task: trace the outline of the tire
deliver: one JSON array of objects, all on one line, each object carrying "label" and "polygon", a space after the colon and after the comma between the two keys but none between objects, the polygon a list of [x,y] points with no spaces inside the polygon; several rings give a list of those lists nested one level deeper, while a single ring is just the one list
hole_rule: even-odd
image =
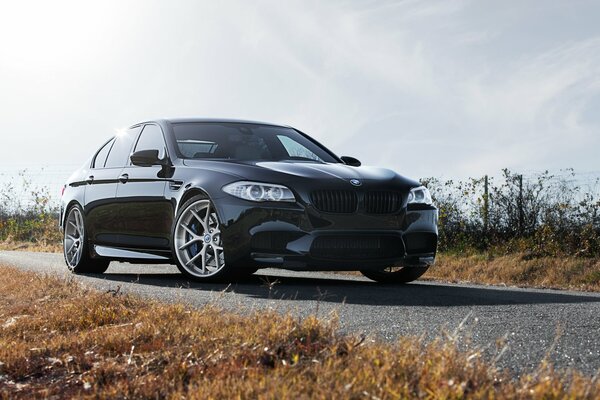
[{"label": "tire", "polygon": [[396,283],[396,284],[412,282],[422,276],[430,267],[399,267],[398,269],[389,271],[387,269],[381,270],[361,270],[360,272],[365,276],[370,279],[380,283]]},{"label": "tire", "polygon": [[193,280],[204,282],[218,282],[235,280],[242,273],[225,263],[225,252],[223,248],[220,227],[220,220],[216,210],[210,199],[202,195],[197,195],[185,202],[181,207],[176,217],[172,233],[172,250],[177,267],[184,275]]},{"label": "tire", "polygon": [[101,274],[105,272],[109,265],[110,261],[103,259],[92,259],[90,256],[89,245],[87,241],[85,223],[83,211],[79,205],[74,205],[67,211],[64,225],[63,246],[63,253],[66,264],[70,271],[77,274],[84,274],[88,273],[95,274]]}]

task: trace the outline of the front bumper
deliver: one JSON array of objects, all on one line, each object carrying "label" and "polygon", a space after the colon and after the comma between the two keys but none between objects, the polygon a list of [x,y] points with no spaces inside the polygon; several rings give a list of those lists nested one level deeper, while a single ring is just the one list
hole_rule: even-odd
[{"label": "front bumper", "polygon": [[437,225],[438,213],[435,207],[422,205],[401,209],[397,214],[373,215],[361,213],[343,214],[323,213],[308,205],[281,203],[253,203],[227,196],[215,202],[221,219],[223,240],[226,250],[226,263],[241,268],[272,267],[307,270],[353,270],[376,269],[398,265],[421,266],[433,264],[437,249]]}]

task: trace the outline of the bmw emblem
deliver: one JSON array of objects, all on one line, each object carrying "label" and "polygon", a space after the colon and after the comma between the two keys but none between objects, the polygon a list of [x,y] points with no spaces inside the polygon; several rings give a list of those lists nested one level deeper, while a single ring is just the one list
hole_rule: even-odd
[{"label": "bmw emblem", "polygon": [[353,186],[361,186],[362,184],[362,182],[360,180],[356,179],[351,179],[350,182]]}]

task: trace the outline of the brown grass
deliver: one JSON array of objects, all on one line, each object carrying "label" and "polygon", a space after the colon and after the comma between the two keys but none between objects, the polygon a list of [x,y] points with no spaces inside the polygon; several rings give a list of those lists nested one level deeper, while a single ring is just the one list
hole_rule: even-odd
[{"label": "brown grass", "polygon": [[417,338],[402,338],[394,346],[337,334],[335,322],[323,322],[311,317],[303,319],[266,310],[246,316],[224,312],[210,305],[196,311],[181,305],[167,305],[113,292],[101,293],[71,281],[0,267],[0,377],[0,398],[187,398],[196,399],[219,398],[381,398],[503,398],[518,399],[599,398],[600,383],[575,373],[562,375],[543,365],[536,373],[515,381],[486,361],[478,350],[459,351],[453,340],[443,339],[427,344]]},{"label": "brown grass", "polygon": [[62,245],[60,242],[52,241],[40,241],[36,242],[28,241],[14,241],[9,238],[8,239],[0,242],[0,250],[4,250],[13,251],[17,250],[20,251],[43,252],[56,253],[62,252]]},{"label": "brown grass", "polygon": [[462,255],[444,254],[439,254],[435,264],[424,277],[455,282],[472,282],[488,284],[500,284],[533,287],[541,287],[593,291],[600,291],[600,259],[596,258],[568,257],[533,257],[525,253],[519,253],[510,255],[494,256],[487,254]]}]

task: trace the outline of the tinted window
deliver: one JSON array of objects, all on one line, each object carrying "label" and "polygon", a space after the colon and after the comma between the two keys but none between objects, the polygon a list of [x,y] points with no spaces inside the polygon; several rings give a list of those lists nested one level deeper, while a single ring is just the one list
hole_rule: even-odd
[{"label": "tinted window", "polygon": [[107,156],[109,152],[114,141],[114,139],[112,139],[101,148],[96,155],[93,163],[92,168],[103,168],[105,164]]},{"label": "tinted window", "polygon": [[146,125],[143,130],[139,139],[137,143],[134,151],[151,150],[159,150],[159,158],[163,158],[165,154],[165,145],[161,128],[156,125]]},{"label": "tinted window", "polygon": [[116,137],[105,164],[106,168],[124,167],[128,161],[135,138],[141,127],[137,127],[128,130]]},{"label": "tinted window", "polygon": [[278,135],[277,137],[281,142],[289,156],[293,159],[306,159],[311,160],[322,161],[318,156],[304,146],[293,139],[286,136]]},{"label": "tinted window", "polygon": [[212,157],[216,151],[218,144],[209,141],[205,141],[195,140],[190,139],[188,140],[182,140],[178,141],[179,150],[182,154],[184,158],[203,158]]},{"label": "tinted window", "polygon": [[212,158],[265,161],[294,160],[302,160],[328,162],[338,162],[329,152],[291,128],[245,123],[203,123],[185,123],[173,124],[173,130],[177,144],[180,157],[187,158]]}]

